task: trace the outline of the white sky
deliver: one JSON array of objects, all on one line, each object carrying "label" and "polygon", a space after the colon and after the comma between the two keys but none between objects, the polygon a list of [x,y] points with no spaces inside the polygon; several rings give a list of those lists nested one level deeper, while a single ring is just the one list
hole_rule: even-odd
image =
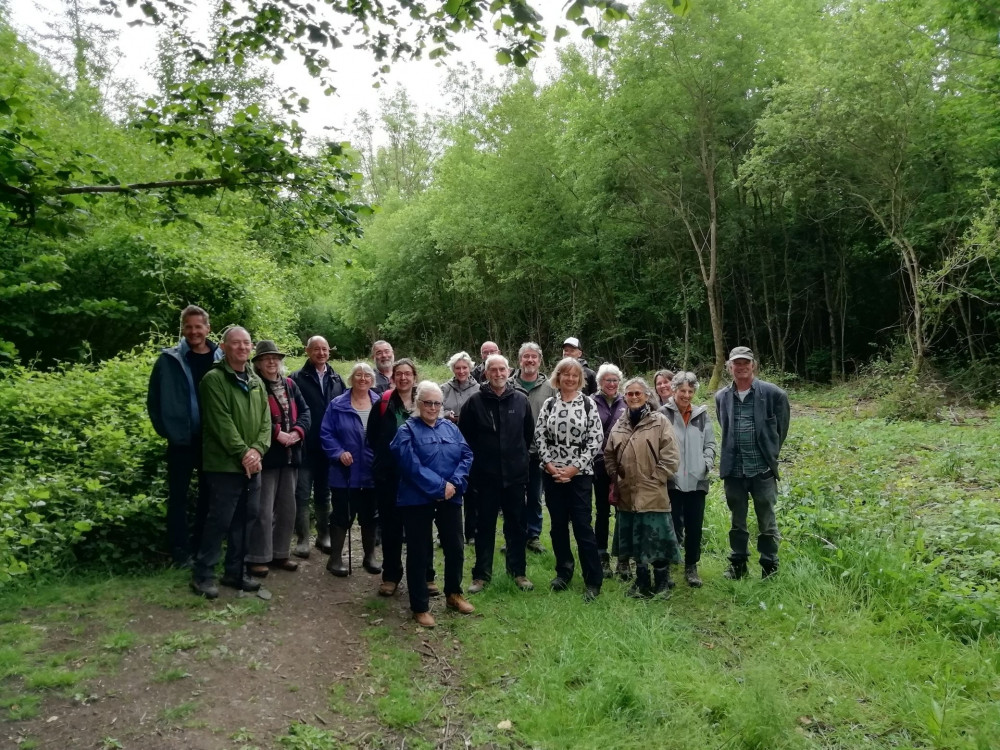
[{"label": "white sky", "polygon": [[[310,112],[298,119],[312,136],[339,139],[350,135],[352,121],[362,108],[378,117],[380,92],[384,95],[399,87],[405,88],[420,112],[432,113],[441,109],[444,98],[441,87],[445,80],[448,68],[461,62],[478,64],[489,80],[500,81],[506,69],[495,62],[495,50],[469,33],[455,36],[454,41],[462,50],[446,57],[444,65],[426,60],[396,63],[387,75],[381,89],[372,88],[372,75],[379,67],[370,53],[353,49],[348,39],[342,39],[344,46],[328,53],[333,67],[337,72],[334,78],[339,91],[332,97],[325,97],[319,85],[295,59],[273,68],[276,83],[282,88],[291,86],[310,99]],[[139,16],[133,8],[121,19],[108,18],[108,27],[119,30],[119,46],[124,56],[115,73],[119,77],[132,78],[142,93],[150,93],[153,87],[152,80],[145,69],[155,56],[157,32],[150,27],[129,27],[126,22]],[[30,37],[32,33],[45,30],[45,22],[55,20],[64,6],[64,0],[14,0],[11,19],[15,27]],[[559,44],[548,41],[541,57],[532,64],[545,77],[556,67],[556,49],[579,37],[572,25],[568,25],[572,33]],[[565,0],[534,0],[533,5],[541,12],[550,35],[556,24],[563,21]]]}]

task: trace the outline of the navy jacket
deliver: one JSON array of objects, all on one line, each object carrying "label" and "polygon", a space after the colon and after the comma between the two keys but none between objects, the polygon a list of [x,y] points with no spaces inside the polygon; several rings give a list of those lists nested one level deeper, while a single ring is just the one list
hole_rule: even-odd
[{"label": "navy jacket", "polygon": [[325,397],[316,369],[313,364],[307,360],[300,369],[292,373],[291,377],[298,387],[308,407],[311,417],[311,421],[305,440],[306,462],[313,468],[326,468],[327,460],[320,443],[320,431],[323,417],[330,402],[346,390],[341,377],[328,364],[323,378],[326,389]]},{"label": "navy jacket", "polygon": [[503,487],[528,483],[529,449],[533,442],[534,424],[530,404],[525,393],[509,384],[499,397],[486,382],[471,397],[461,409],[458,426],[475,455],[470,478],[477,486],[491,484]]},{"label": "navy jacket", "polygon": [[[189,349],[186,339],[182,338],[177,346],[163,349],[152,370],[147,396],[147,410],[154,429],[158,435],[167,439],[170,444],[189,446],[201,430],[201,418],[197,392],[186,356]],[[206,342],[213,353],[213,359],[216,363],[224,357],[221,348],[212,342]]]},{"label": "navy jacket", "polygon": [[[773,384],[754,378],[752,382],[754,393],[754,422],[757,447],[777,479],[779,475],[778,466],[779,453],[787,435],[790,419],[790,406],[786,392]],[[736,465],[736,438],[733,426],[733,415],[732,402],[735,397],[735,385],[731,384],[715,393],[717,416],[721,427],[720,474],[722,478],[732,476]]]},{"label": "navy jacket", "polygon": [[442,418],[437,420],[432,428],[419,417],[410,417],[397,431],[390,446],[401,474],[397,497],[397,506],[414,506],[431,504],[443,499],[447,481],[456,487],[456,493],[449,501],[460,505],[468,484],[468,476],[473,460],[473,454],[458,428],[449,420]]}]

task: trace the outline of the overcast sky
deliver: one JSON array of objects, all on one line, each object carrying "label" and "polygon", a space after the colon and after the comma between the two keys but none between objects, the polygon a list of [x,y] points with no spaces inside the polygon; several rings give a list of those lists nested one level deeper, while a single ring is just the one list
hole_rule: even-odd
[{"label": "overcast sky", "polygon": [[[379,68],[370,53],[354,49],[345,38],[344,46],[330,53],[338,91],[334,97],[324,96],[320,87],[294,59],[273,68],[276,82],[281,87],[292,86],[310,99],[310,113],[299,119],[310,134],[318,137],[339,138],[350,136],[352,122],[362,108],[377,116],[379,96],[400,87],[405,88],[420,111],[431,113],[441,108],[444,99],[441,89],[449,68],[431,61],[398,62],[386,76],[381,90],[372,88],[373,74]],[[119,31],[119,46],[124,56],[114,74],[133,79],[143,93],[152,91],[152,80],[145,69],[156,54],[156,31],[149,27],[129,27],[126,22],[137,16],[120,19],[108,18],[108,25]],[[64,6],[64,0],[16,0],[12,5],[12,20],[15,26],[29,36],[45,29],[45,22],[56,18]],[[463,51],[449,56],[445,65],[453,67],[461,63],[474,63],[483,69],[488,79],[501,80],[505,69],[495,62],[495,49],[471,35],[463,34],[454,38]],[[545,23],[550,32],[563,16],[564,0],[534,0],[533,4],[543,14]],[[554,67],[558,45],[549,42],[541,58],[534,63],[536,74],[543,76]],[[577,37],[572,33],[563,44]]]}]

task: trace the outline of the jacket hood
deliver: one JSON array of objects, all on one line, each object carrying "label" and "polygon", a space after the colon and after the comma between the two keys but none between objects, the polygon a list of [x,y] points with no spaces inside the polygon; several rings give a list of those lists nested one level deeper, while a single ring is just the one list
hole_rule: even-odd
[{"label": "jacket hood", "polygon": [[[186,338],[182,337],[176,346],[162,348],[161,353],[177,357],[183,357],[191,350]],[[223,358],[222,353],[218,345],[213,341],[206,339],[206,344],[214,356],[215,362]]]},{"label": "jacket hood", "polygon": [[462,392],[481,385],[475,381],[470,375],[466,380],[464,385],[458,381],[456,377],[453,377],[445,383],[449,384],[458,391]]},{"label": "jacket hood", "polygon": [[[680,416],[680,411],[673,399],[671,396],[661,409],[662,410],[668,410],[677,414]],[[707,406],[703,404],[702,405],[694,404],[692,402],[691,411],[691,419],[707,411]]]}]

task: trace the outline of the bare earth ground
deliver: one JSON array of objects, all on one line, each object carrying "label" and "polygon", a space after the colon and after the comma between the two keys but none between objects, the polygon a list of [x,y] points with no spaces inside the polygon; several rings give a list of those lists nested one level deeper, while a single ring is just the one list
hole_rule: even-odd
[{"label": "bare earth ground", "polygon": [[[217,602],[192,608],[185,606],[194,598],[182,573],[166,581],[162,596],[128,601],[125,629],[138,636],[114,667],[98,670],[98,675],[73,688],[72,695],[49,692],[34,719],[0,724],[0,747],[185,749],[204,750],[286,747],[319,748],[323,745],[291,744],[286,734],[292,724],[305,723],[334,734],[341,748],[470,747],[468,735],[460,731],[462,720],[455,709],[457,641],[450,636],[448,625],[427,632],[411,622],[404,585],[392,601],[373,596],[380,578],[362,571],[359,540],[354,538],[354,576],[336,579],[324,570],[327,558],[315,549],[296,574],[272,570],[263,585],[274,594],[268,606],[252,595],[221,588]],[[420,654],[419,678],[434,684],[443,693],[434,717],[399,729],[380,724],[377,700],[385,691],[371,680],[369,642],[364,631],[386,626],[396,646]],[[45,650],[80,650],[70,667],[99,663],[98,622],[75,627],[31,625],[46,630]],[[440,598],[431,606],[442,626],[453,613],[446,613]],[[31,624],[34,613],[24,611],[18,621]]]}]

